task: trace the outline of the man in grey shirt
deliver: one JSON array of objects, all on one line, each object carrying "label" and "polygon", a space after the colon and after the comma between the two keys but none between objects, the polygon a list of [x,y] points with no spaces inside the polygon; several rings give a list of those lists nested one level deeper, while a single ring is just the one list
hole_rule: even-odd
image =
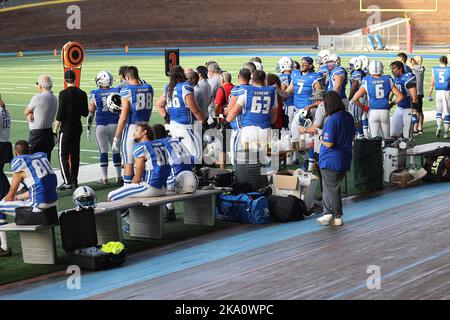
[{"label": "man in grey shirt", "polygon": [[204,114],[205,118],[209,118],[209,113],[208,108],[212,101],[212,98],[211,87],[208,81],[208,69],[204,66],[197,66],[196,70],[199,76],[198,86],[200,91],[203,93],[205,101],[204,105],[199,104],[197,100],[197,102],[203,114]]},{"label": "man in grey shirt", "polygon": [[215,117],[214,106],[214,98],[216,97],[217,91],[221,84],[221,70],[218,64],[214,62],[210,64],[209,64],[207,68],[208,68],[208,81],[211,87],[211,94],[212,98],[208,109],[209,115],[214,118]]},{"label": "man in grey shirt", "polygon": [[46,153],[49,160],[51,159],[51,153],[54,147],[55,143],[54,135],[52,130],[52,126],[56,115],[58,101],[56,97],[52,92],[53,82],[49,76],[44,75],[40,76],[36,84],[40,93],[33,96],[24,113],[29,123],[30,134],[29,135],[29,142],[31,150],[31,154],[38,152],[42,152]]},{"label": "man in grey shirt", "polygon": [[198,106],[206,118],[208,117],[208,113],[207,112],[209,104],[209,100],[206,99],[204,91],[202,90],[198,84],[199,82],[199,75],[196,71],[191,71],[185,74],[188,80],[191,84],[194,89],[194,96]]}]

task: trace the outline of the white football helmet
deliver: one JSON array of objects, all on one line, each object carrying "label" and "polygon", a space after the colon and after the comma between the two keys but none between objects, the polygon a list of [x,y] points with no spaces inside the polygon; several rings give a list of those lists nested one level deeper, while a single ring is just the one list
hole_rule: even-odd
[{"label": "white football helmet", "polygon": [[294,119],[299,126],[302,127],[306,127],[304,128],[310,127],[313,123],[312,115],[311,114],[308,110],[304,109],[302,111],[298,112]]},{"label": "white football helmet", "polygon": [[370,62],[369,67],[369,74],[372,75],[382,75],[384,70],[384,66],[382,62],[378,60],[374,60]]},{"label": "white football helmet", "polygon": [[191,171],[186,171],[183,171],[178,174],[175,180],[175,190],[178,194],[182,194],[195,193],[195,192],[198,188],[199,182],[198,177]]},{"label": "white football helmet", "polygon": [[320,65],[327,62],[328,59],[331,54],[332,53],[328,50],[321,50],[318,55],[316,59],[316,63]]},{"label": "white football helmet", "polygon": [[113,113],[120,113],[122,109],[121,98],[120,94],[116,93],[112,93],[107,97],[107,101],[106,106],[109,111]]},{"label": "white football helmet", "polygon": [[368,68],[369,64],[369,60],[367,56],[363,55],[362,55],[358,57],[362,62],[362,69],[364,70]]},{"label": "white football helmet", "polygon": [[256,61],[252,61],[256,67],[256,70],[263,71],[263,64]]},{"label": "white football helmet", "polygon": [[330,54],[325,62],[328,63],[334,62],[335,63],[338,65],[338,60],[340,63],[340,59],[337,54]]},{"label": "white football helmet", "polygon": [[219,157],[222,147],[221,141],[215,135],[205,134],[203,138],[203,141],[205,145],[204,154],[205,157],[210,158],[218,162],[219,158]]},{"label": "white football helmet", "polygon": [[350,70],[361,70],[363,66],[363,63],[360,57],[354,57],[350,60],[349,64]]},{"label": "white football helmet", "polygon": [[293,62],[291,58],[287,57],[283,57],[278,61],[279,71],[281,73],[283,73],[285,71],[289,71],[293,69]]},{"label": "white football helmet", "polygon": [[83,209],[91,208],[95,208],[96,207],[97,201],[96,195],[93,189],[88,186],[80,186],[74,191],[73,196],[73,201],[75,205],[78,210]]},{"label": "white football helmet", "polygon": [[102,71],[100,72],[99,72],[95,79],[96,84],[99,88],[102,87],[111,87],[113,83],[113,76],[110,72],[106,71]]}]

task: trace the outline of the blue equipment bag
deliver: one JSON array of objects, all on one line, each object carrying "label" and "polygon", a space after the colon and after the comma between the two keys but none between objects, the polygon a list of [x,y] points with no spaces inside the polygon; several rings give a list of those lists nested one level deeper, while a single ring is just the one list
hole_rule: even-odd
[{"label": "blue equipment bag", "polygon": [[271,223],[271,218],[267,199],[259,193],[255,192],[237,195],[227,194],[221,194],[217,196],[216,215],[218,219],[255,224],[264,224]]}]

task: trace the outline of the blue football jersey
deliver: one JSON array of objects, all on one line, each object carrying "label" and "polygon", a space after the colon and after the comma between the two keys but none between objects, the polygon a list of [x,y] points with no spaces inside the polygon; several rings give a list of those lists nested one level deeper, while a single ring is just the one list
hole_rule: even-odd
[{"label": "blue football jersey", "polygon": [[[288,88],[289,86],[292,78],[291,74],[283,73],[278,75],[281,82],[281,84],[286,85]],[[292,95],[285,99],[284,100],[284,105],[285,107],[294,106],[294,95]]]},{"label": "blue football jersey", "polygon": [[353,70],[350,75],[350,80],[351,82],[356,81],[358,81],[359,84],[361,84],[362,80],[366,75],[363,70]]},{"label": "blue football jersey", "polygon": [[405,73],[401,75],[403,76],[393,78],[395,86],[402,92],[405,98],[398,103],[398,107],[403,108],[411,108],[411,98],[407,86],[411,84],[415,84],[416,82],[416,78],[414,74],[410,73]]},{"label": "blue football jersey", "polygon": [[319,66],[319,67],[317,72],[322,75],[321,81],[322,87],[325,88],[327,87],[328,83],[329,76],[330,70],[327,64],[326,64]]},{"label": "blue football jersey", "polygon": [[96,106],[96,125],[102,125],[117,124],[119,119],[120,114],[112,113],[107,107],[107,99],[110,94],[119,92],[119,88],[112,88],[108,89],[97,89],[91,91],[90,101],[94,102]]},{"label": "blue football jersey", "polygon": [[171,173],[171,169],[168,151],[164,143],[157,141],[146,141],[136,144],[133,148],[133,157],[136,159],[143,157],[145,158],[145,166],[142,181],[155,188],[160,189],[167,186],[167,180]]},{"label": "blue football jersey", "polygon": [[434,76],[435,82],[435,90],[442,90],[449,91],[450,89],[450,67],[433,67],[432,70]]},{"label": "blue football jersey", "polygon": [[26,173],[26,177],[23,182],[29,190],[29,196],[33,206],[45,203],[52,203],[58,200],[57,190],[56,192],[57,184],[57,178],[45,153],[39,152],[34,154],[18,156],[13,159],[11,163],[11,167],[14,173],[24,172]]},{"label": "blue football jersey", "polygon": [[367,94],[370,109],[376,109],[380,110],[384,109],[389,110],[389,96],[393,86],[395,85],[393,79],[388,75],[383,75],[379,78],[375,78],[371,76],[366,76],[362,81],[361,86],[364,87]]},{"label": "blue football jersey", "polygon": [[346,93],[346,88],[348,80],[348,77],[347,72],[344,68],[340,66],[336,66],[330,73],[328,86],[327,91],[333,91],[335,83],[334,76],[343,76],[344,78],[340,91],[338,92],[339,96],[343,99],[347,98]]},{"label": "blue football jersey", "polygon": [[151,85],[145,83],[140,85],[132,85],[128,84],[123,87],[120,91],[121,97],[129,100],[131,108],[127,123],[128,124],[148,123],[150,118],[153,106],[153,97],[154,93]]},{"label": "blue football jersey", "polygon": [[316,72],[311,72],[304,75],[302,73],[300,70],[295,70],[292,74],[292,81],[294,88],[294,101],[295,109],[302,109],[313,103],[312,99],[312,95],[314,88],[315,83],[320,82],[322,78],[321,74]]},{"label": "blue football jersey", "polygon": [[177,83],[174,89],[172,97],[167,97],[167,86],[165,87],[164,92],[164,96],[166,97],[167,107],[170,116],[170,120],[180,124],[193,124],[195,118],[190,110],[187,105],[186,100],[186,96],[190,94],[194,94],[194,89],[189,82]]},{"label": "blue football jersey", "polygon": [[187,170],[191,171],[194,163],[194,158],[189,152],[180,140],[175,138],[169,137],[153,141],[154,142],[160,142],[164,144],[168,151],[169,157],[169,162],[171,166],[171,171],[173,176],[175,176],[179,173]]},{"label": "blue football jersey", "polygon": [[259,87],[253,86],[248,86],[243,94],[238,99],[242,98],[245,102],[242,109],[243,114],[242,119],[242,127],[253,126],[257,126],[263,129],[271,128],[272,110],[275,106],[276,100],[276,92],[274,87],[270,86]]},{"label": "blue football jersey", "polygon": [[[231,89],[231,96],[238,97],[243,94],[245,93],[245,89],[251,85],[237,85]],[[240,129],[242,126],[242,111],[241,113],[237,115],[235,119],[231,122],[230,123],[231,128],[234,129]]]}]

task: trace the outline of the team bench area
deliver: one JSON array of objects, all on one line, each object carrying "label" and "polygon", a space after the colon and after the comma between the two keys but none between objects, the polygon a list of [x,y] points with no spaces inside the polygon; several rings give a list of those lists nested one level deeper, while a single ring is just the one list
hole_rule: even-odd
[{"label": "team bench area", "polygon": [[[184,224],[190,224],[207,225],[211,226],[215,224],[215,214],[214,210],[216,197],[222,191],[216,190],[198,190],[192,194],[183,194],[169,193],[165,196],[146,198],[131,198],[108,202],[99,202],[95,210],[95,218],[98,243],[104,243],[123,240],[122,229],[122,214],[125,210],[129,210],[130,236],[134,238],[157,239],[163,239],[163,217],[165,204],[183,202]],[[0,227],[0,231],[13,232],[19,232],[24,263],[35,264],[56,264],[56,259],[55,224],[46,226],[36,225],[20,226],[13,222]]]}]

